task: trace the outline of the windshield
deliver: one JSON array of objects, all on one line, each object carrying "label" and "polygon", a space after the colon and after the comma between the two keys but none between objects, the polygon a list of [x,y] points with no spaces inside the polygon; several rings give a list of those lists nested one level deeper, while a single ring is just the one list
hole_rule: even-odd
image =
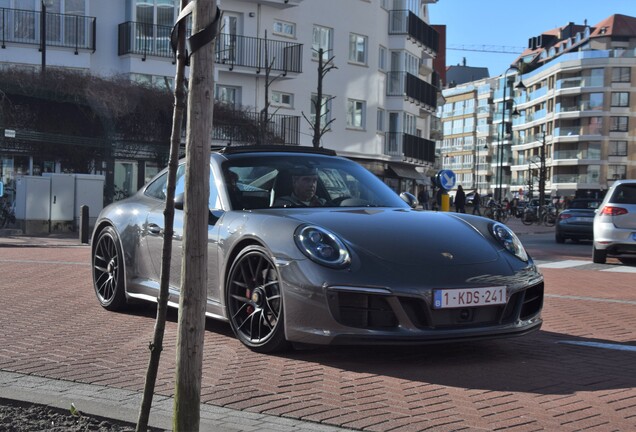
[{"label": "windshield", "polygon": [[358,164],[348,159],[331,156],[300,154],[230,154],[222,166],[233,209],[249,209],[303,207],[391,207],[408,208],[407,204],[392,190],[373,174]]}]

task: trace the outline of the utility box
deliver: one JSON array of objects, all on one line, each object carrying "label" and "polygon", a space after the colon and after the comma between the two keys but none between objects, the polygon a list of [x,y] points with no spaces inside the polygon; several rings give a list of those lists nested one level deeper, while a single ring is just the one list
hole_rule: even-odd
[{"label": "utility box", "polygon": [[104,196],[104,190],[105,176],[101,175],[78,174],[74,174],[75,179],[74,216],[75,226],[80,227],[81,208],[84,204],[89,207],[89,232],[93,230],[97,217],[103,208]]},{"label": "utility box", "polygon": [[50,195],[50,232],[60,233],[61,232],[71,232],[75,229],[73,212],[75,199],[75,174],[47,174],[44,175],[50,178],[50,186],[51,190]]},{"label": "utility box", "polygon": [[16,179],[16,192],[15,209],[16,223],[21,230],[26,234],[40,234],[49,232],[51,192],[50,179],[46,177],[36,176],[18,176]]}]

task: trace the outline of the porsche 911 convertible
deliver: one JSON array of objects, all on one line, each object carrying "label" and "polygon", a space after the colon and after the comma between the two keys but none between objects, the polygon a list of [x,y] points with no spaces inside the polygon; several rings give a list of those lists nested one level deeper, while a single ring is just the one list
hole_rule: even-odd
[{"label": "porsche 911 convertible", "polygon": [[[523,335],[541,328],[544,284],[542,276],[514,232],[500,222],[466,214],[415,210],[377,177],[358,164],[331,151],[306,147],[236,146],[213,152],[210,158],[210,191],[209,198],[207,316],[228,321],[239,341],[258,352],[275,352],[297,344],[416,344]],[[165,169],[131,197],[107,206],[98,217],[91,240],[94,290],[101,305],[110,311],[124,308],[129,301],[157,301],[159,287],[167,175]],[[183,239],[183,201],[185,161],[178,168],[169,305],[178,307],[181,265],[180,244]]]}]

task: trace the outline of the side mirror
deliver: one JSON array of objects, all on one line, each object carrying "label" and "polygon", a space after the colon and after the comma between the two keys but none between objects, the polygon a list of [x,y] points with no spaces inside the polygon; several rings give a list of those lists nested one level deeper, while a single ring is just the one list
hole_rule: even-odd
[{"label": "side mirror", "polygon": [[174,208],[178,210],[183,210],[184,206],[184,193],[179,193],[181,194],[177,194],[174,199]]},{"label": "side mirror", "polygon": [[416,208],[419,203],[418,202],[417,198],[412,194],[408,192],[403,192],[399,195],[402,200],[403,200],[412,208]]}]

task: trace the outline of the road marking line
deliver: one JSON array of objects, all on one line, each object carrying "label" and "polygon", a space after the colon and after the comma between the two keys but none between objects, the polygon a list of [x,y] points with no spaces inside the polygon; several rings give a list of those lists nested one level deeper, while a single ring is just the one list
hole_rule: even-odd
[{"label": "road marking line", "polygon": [[618,266],[611,268],[607,269],[603,269],[600,271],[609,272],[630,273],[636,273],[636,267],[624,266]]},{"label": "road marking line", "polygon": [[608,299],[589,297],[564,295],[548,294],[543,295],[546,297],[562,299],[581,300],[601,302],[608,303],[612,303],[627,304],[636,305],[636,301],[630,300]]},{"label": "road marking line", "polygon": [[556,343],[583,346],[587,346],[596,348],[600,348],[632,352],[636,352],[636,346],[615,344],[594,342],[570,341],[559,341]]},{"label": "road marking line", "polygon": [[565,261],[560,261],[541,264],[538,264],[538,267],[545,268],[562,268],[560,269],[575,267],[585,265],[593,263],[589,261],[575,260],[563,260]]}]

